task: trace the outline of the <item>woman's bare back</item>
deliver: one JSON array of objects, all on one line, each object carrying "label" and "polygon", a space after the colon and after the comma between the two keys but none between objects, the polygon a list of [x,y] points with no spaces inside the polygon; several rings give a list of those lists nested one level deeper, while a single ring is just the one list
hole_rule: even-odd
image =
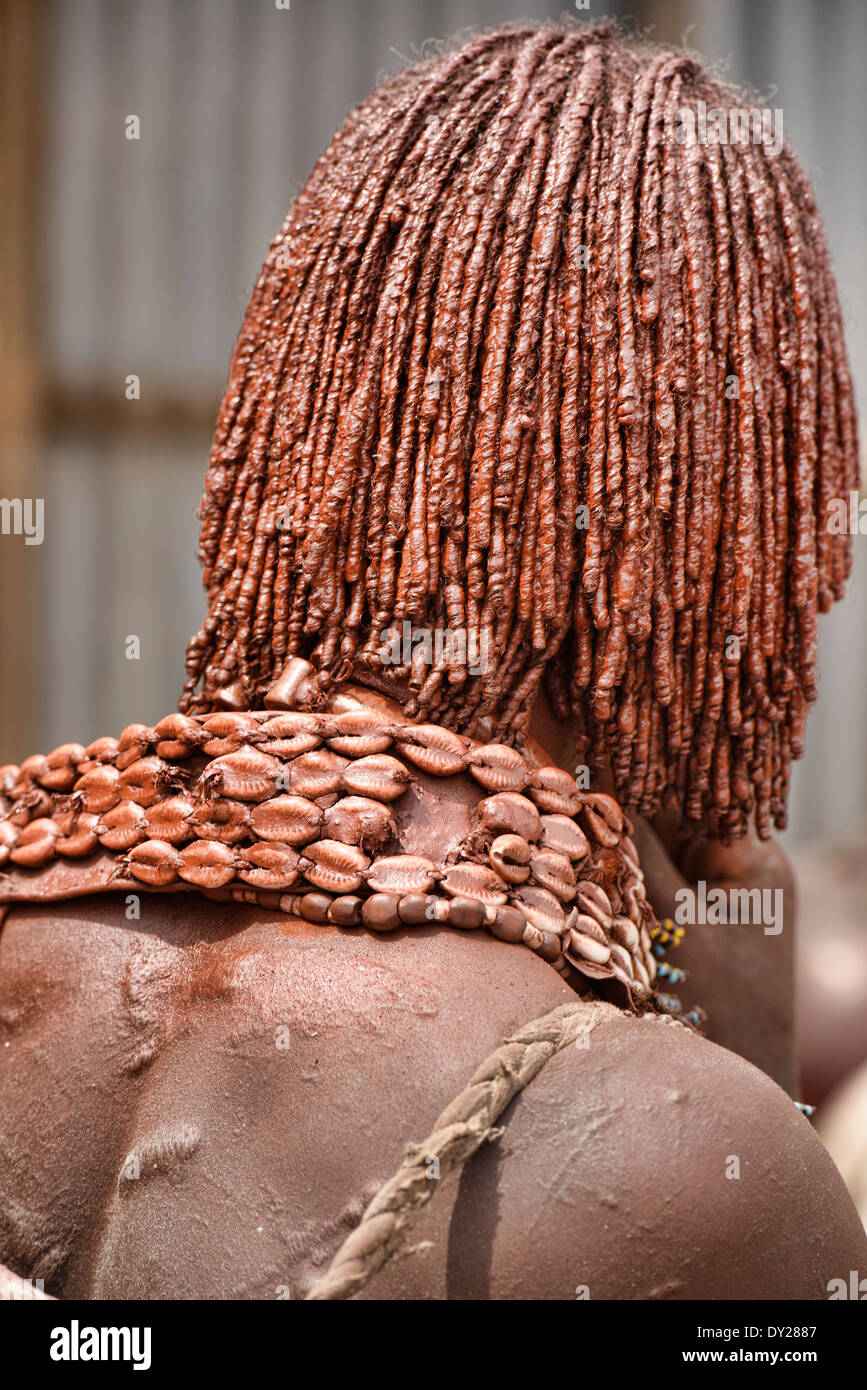
[{"label": "woman's bare back", "polygon": [[[121,894],[12,910],[0,936],[0,1088],[7,1099],[0,1123],[0,1260],[63,1298],[298,1298],[310,1289],[375,1192],[400,1163],[407,1141],[420,1141],[481,1060],[518,1026],[576,997],[553,970],[530,953],[478,933],[419,928],[383,938],[362,930],[343,931],[189,895],[143,897],[140,921],[127,921]],[[829,1280],[864,1265],[867,1251],[852,1203],[824,1150],[784,1093],[742,1059],[660,1019],[620,1016],[553,1060],[505,1112],[501,1135],[437,1193],[413,1235],[431,1245],[376,1276],[363,1298],[824,1298]]]}]

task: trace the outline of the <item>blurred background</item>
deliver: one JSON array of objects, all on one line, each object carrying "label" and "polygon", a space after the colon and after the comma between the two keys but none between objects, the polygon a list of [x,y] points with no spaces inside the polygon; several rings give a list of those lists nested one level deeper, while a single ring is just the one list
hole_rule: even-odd
[{"label": "blurred background", "polygon": [[[751,85],[769,106],[783,109],[784,129],[814,181],[835,263],[862,418],[867,404],[867,330],[863,308],[867,197],[863,140],[867,125],[867,7],[862,0],[595,0],[586,7],[562,0],[102,0],[0,0],[0,497],[45,498],[45,543],[28,547],[21,535],[0,535],[0,763],[74,739],[86,742],[136,719],[151,723],[174,707],[183,678],[183,648],[204,614],[195,550],[196,512],[217,404],[248,295],[289,203],[345,113],[387,74],[422,55],[426,42],[517,18],[619,16],[658,40],[698,50],[721,77]],[[817,949],[810,996],[845,979],[864,1030],[867,954],[861,947],[867,872],[867,648],[865,539],[858,536],[850,595],[821,625],[821,698],[808,723],[807,757],[795,772],[788,837],[801,873],[807,928],[835,926]],[[846,1032],[854,1052],[867,1053],[856,1020]],[[128,399],[130,376],[139,378],[138,398]],[[138,659],[128,659],[130,637],[139,639]]]}]

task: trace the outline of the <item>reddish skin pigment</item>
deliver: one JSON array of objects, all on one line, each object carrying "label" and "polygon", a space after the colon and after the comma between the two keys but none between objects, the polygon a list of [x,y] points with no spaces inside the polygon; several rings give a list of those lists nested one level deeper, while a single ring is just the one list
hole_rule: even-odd
[{"label": "reddish skin pigment", "polygon": [[[407,1140],[419,1141],[478,1064],[514,1027],[575,997],[544,962],[480,933],[421,929],[378,938],[362,930],[338,931],[190,896],[142,896],[141,923],[127,923],[121,896],[70,901],[54,911],[16,906],[0,935],[2,1006],[0,1157],[0,1258],[25,1277],[44,1277],[47,1291],[65,1298],[276,1298],[281,1285],[303,1297],[382,1181],[397,1167]],[[784,1093],[749,1064],[678,1027],[625,1016],[593,1034],[588,1048],[558,1055],[504,1114],[504,1136],[471,1161],[457,1183],[439,1191],[413,1236],[434,1248],[383,1271],[361,1295],[372,1298],[572,1298],[583,1283],[594,1298],[824,1298],[829,1279],[864,1266],[867,1247],[850,1198],[819,1141]],[[120,1178],[131,1153],[140,1155],[141,1177]],[[740,1180],[725,1177],[730,1154],[740,1158]]]}]

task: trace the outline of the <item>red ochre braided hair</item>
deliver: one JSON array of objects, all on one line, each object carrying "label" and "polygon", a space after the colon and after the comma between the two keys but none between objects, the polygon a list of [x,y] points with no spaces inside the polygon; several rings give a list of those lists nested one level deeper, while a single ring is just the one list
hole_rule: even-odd
[{"label": "red ochre braided hair", "polygon": [[806,708],[816,695],[817,614],[842,595],[850,564],[849,538],[827,529],[828,504],[857,484],[856,424],[838,300],[812,191],[792,151],[752,141],[703,141],[683,110],[746,110],[744,97],[706,77],[692,56],[619,39],[609,25],[578,29],[551,24],[500,28],[389,79],[350,115],[314,168],[269,253],[239,335],[207,474],[200,547],[210,612],[189,647],[182,710],[219,709],[222,687],[233,686],[252,707],[292,656],[305,656],[319,672],[309,704],[324,700],[329,684],[385,666],[384,636],[401,629],[472,634],[487,660],[472,667],[459,645],[395,669],[412,691],[408,714],[521,744],[543,675],[557,715],[581,717],[590,766],[610,766],[621,803],[648,814],[663,806],[737,835],[754,815],[760,835],[785,824],[791,758],[801,756]]}]

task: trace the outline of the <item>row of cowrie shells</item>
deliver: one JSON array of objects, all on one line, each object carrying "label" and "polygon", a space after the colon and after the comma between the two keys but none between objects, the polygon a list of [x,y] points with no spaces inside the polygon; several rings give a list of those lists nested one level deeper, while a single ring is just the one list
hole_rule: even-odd
[{"label": "row of cowrie shells", "polygon": [[[46,755],[34,755],[19,766],[0,768],[0,787],[15,803],[35,788],[61,795],[79,788],[95,801],[85,808],[98,814],[114,805],[112,798],[152,799],[179,774],[176,765],[196,751],[215,759],[204,775],[212,779],[225,778],[227,796],[231,787],[245,788],[251,799],[285,775],[281,764],[267,759],[297,760],[319,751],[320,756],[295,768],[295,777],[311,785],[336,787],[340,757],[362,761],[382,755],[394,743],[404,760],[433,776],[450,776],[465,770],[489,792],[519,792],[525,790],[542,811],[573,816],[586,801],[569,775],[559,768],[534,768],[512,747],[496,743],[481,745],[437,725],[401,725],[373,711],[358,710],[330,715],[270,711],[222,712],[200,717],[171,714],[152,728],[142,724],[129,725],[118,738],[100,738],[87,747],[68,742]],[[405,764],[392,761],[368,765],[352,777],[369,779],[360,793],[396,797],[391,778],[407,781]],[[602,828],[602,840],[622,830],[622,818],[614,800],[602,796],[600,805],[588,802],[587,811]],[[395,775],[393,763],[404,770]],[[32,820],[45,809],[38,806]]]},{"label": "row of cowrie shells", "polygon": [[[641,954],[654,966],[642,913],[643,883],[618,803],[602,793],[581,793],[570,775],[557,768],[530,769],[517,751],[504,745],[478,745],[436,725],[398,725],[373,711],[320,715],[227,712],[198,719],[173,714],[152,729],[133,724],[117,740],[101,738],[87,748],[71,743],[15,768],[0,769],[0,790],[27,804],[0,824],[0,855],[24,867],[40,867],[57,853],[83,858],[99,845],[128,852],[128,868],[153,886],[179,878],[203,888],[225,887],[236,875],[263,889],[286,887],[302,875],[316,887],[340,894],[361,885],[375,896],[421,894],[441,877],[443,891],[495,911],[516,900],[527,930],[563,938],[577,959],[601,972],[621,974],[632,956],[641,981]],[[401,757],[433,775],[448,776],[465,769],[492,793],[478,805],[478,836],[487,846],[488,865],[457,863],[443,873],[418,856],[390,856],[371,865],[364,852],[380,850],[396,832],[387,805],[400,796],[414,776],[404,764],[383,751],[393,743]],[[596,939],[580,896],[569,926],[562,905],[575,901],[578,888],[593,892],[593,880],[576,881],[576,868],[591,852],[577,814],[597,845],[622,846],[627,865],[627,915],[617,914],[622,940]],[[212,758],[195,789],[217,800],[198,806],[183,790],[176,762],[198,749]],[[612,933],[615,914],[606,897],[605,924]],[[238,841],[256,835],[261,842],[243,849]]]},{"label": "row of cowrie shells", "polygon": [[[72,812],[65,813],[70,823],[64,836],[63,814],[37,820],[20,831],[5,825],[5,847],[15,864],[37,868],[58,852],[80,857],[92,851],[98,842],[111,850],[128,850],[150,838],[176,846],[194,838],[234,844],[249,835],[294,846],[311,842],[325,829],[325,838],[369,848],[382,847],[395,833],[395,824],[386,807],[369,797],[348,796],[325,811],[310,799],[292,793],[264,800],[250,808],[240,800],[228,799],[198,807],[188,796],[174,795],[154,801],[160,770],[152,768],[129,784],[144,792],[146,804],[129,799],[110,804],[103,786],[78,788],[86,810],[73,819]],[[538,845],[512,831],[495,836],[487,851],[493,874],[479,885],[493,891],[525,882],[531,876],[564,902],[573,898],[576,883],[573,862],[585,858],[590,848],[576,824],[561,815],[539,816],[533,804],[514,794],[499,794],[480,803],[480,823],[518,824],[537,835]],[[236,795],[249,793],[249,769],[245,785],[231,784]],[[381,759],[361,759],[376,763],[374,774],[382,778]],[[393,779],[390,791],[400,784],[390,768],[385,775]],[[479,877],[480,871],[470,866],[466,871]],[[361,785],[370,783],[362,771]],[[128,772],[142,765],[140,759]]]},{"label": "row of cowrie shells", "polygon": [[[109,849],[126,849],[146,835],[175,842],[203,833],[231,843],[242,838],[249,829],[259,837],[302,843],[319,833],[324,808],[313,803],[332,797],[330,811],[341,793],[349,795],[342,809],[334,812],[345,836],[382,844],[394,828],[386,813],[372,808],[398,799],[414,776],[399,760],[380,753],[349,761],[331,752],[311,752],[297,756],[288,766],[255,748],[214,759],[202,774],[196,790],[209,800],[205,809],[184,794],[171,763],[151,754],[137,759],[122,771],[108,763],[95,765],[73,782],[72,794],[85,814],[99,817],[98,839]],[[479,818],[481,832],[501,829],[530,841],[540,839],[539,872],[555,883],[566,860],[584,857],[589,851],[588,841],[574,821],[560,811],[541,817],[535,803],[516,793],[499,793],[482,801]],[[0,852],[22,866],[36,867],[64,848],[46,823],[70,808],[56,807],[44,789],[31,789],[20,797],[28,802],[22,810],[16,803],[7,815]],[[215,800],[224,811],[219,829],[213,829]],[[566,867],[562,890],[567,890],[571,878]],[[274,792],[286,786],[286,794],[275,798]],[[258,803],[251,813],[245,808],[248,802]],[[269,830],[268,816],[275,822]]]},{"label": "row of cowrie shells", "polygon": [[[266,889],[290,888],[303,876],[314,887],[343,899],[365,888],[371,896],[352,898],[357,917],[340,919],[340,925],[356,925],[358,920],[385,931],[411,919],[395,916],[397,901],[425,899],[429,921],[450,922],[461,927],[477,927],[498,921],[502,940],[521,940],[553,962],[562,956],[585,974],[597,979],[615,975],[628,984],[650,988],[650,975],[640,958],[641,932],[628,918],[614,918],[607,894],[590,879],[577,887],[578,903],[567,916],[559,900],[544,888],[522,887],[509,898],[505,882],[483,866],[457,863],[442,873],[430,859],[416,855],[385,856],[371,863],[359,849],[333,841],[319,841],[300,856],[288,845],[260,844],[239,854],[218,842],[200,841],[179,852],[166,842],[149,841],[133,850],[121,863],[127,874],[154,887],[166,887],[177,878],[206,889],[224,888],[237,876],[247,883]],[[443,899],[429,894],[436,882],[460,907],[449,917]],[[503,935],[510,920],[512,936]],[[349,911],[346,902],[335,911]]]},{"label": "row of cowrie shells", "polygon": [[193,885],[210,888],[225,887],[236,875],[246,882],[273,889],[292,887],[302,877],[314,886],[330,892],[344,893],[367,887],[375,891],[397,892],[426,891],[442,877],[433,862],[421,856],[405,855],[384,856],[372,862],[359,847],[332,840],[320,840],[306,846],[302,855],[288,843],[262,842],[240,849],[214,840],[200,839],[180,848],[165,840],[149,839],[135,846],[120,861],[121,871],[153,887],[164,887],[179,878]]}]

